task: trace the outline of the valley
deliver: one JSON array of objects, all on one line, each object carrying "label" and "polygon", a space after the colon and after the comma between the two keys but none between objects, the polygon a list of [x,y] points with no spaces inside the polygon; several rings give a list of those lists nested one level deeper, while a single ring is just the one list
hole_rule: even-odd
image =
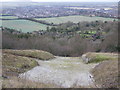
[{"label": "valley", "polygon": [[118,11],[120,3],[114,2],[53,2],[35,2],[28,0],[22,0],[19,2],[0,2],[2,5],[2,9],[0,6],[0,47],[0,51],[1,49],[0,56],[0,88],[4,89],[9,88],[70,88],[72,89],[77,88],[109,88],[107,89],[114,88],[120,88],[119,83],[119,68],[118,70],[120,48],[118,35],[119,33],[119,15]]}]

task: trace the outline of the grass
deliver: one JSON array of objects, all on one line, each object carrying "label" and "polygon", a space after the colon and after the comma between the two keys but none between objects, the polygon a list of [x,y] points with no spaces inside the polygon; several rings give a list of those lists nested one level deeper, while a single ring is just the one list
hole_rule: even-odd
[{"label": "grass", "polygon": [[3,52],[16,55],[21,56],[29,57],[43,60],[48,60],[54,58],[54,56],[50,53],[45,51],[39,50],[3,50]]},{"label": "grass", "polygon": [[[53,84],[44,84],[39,82],[35,82],[17,77],[20,73],[23,73],[33,68],[39,64],[37,62],[34,58],[39,58],[43,57],[42,58],[44,59],[52,57],[53,55],[47,52],[42,51],[38,50],[3,50],[3,53],[2,58],[3,56],[2,65],[2,75],[4,76],[2,79],[0,77],[0,81],[2,81],[2,88],[55,88],[59,87]],[[33,58],[31,58],[31,57],[35,57]],[[7,77],[7,78],[3,78],[5,77]]]},{"label": "grass", "polygon": [[33,59],[27,57],[17,56],[11,54],[5,53],[3,53],[2,68],[2,74],[5,76],[11,76],[15,75],[16,76],[20,73],[26,72],[27,71],[38,65],[38,63]]},{"label": "grass", "polygon": [[110,60],[108,61],[102,62],[93,69],[92,72],[93,75],[95,80],[95,83],[98,84],[98,87],[105,88],[118,88],[119,87],[120,89],[120,86],[118,86],[118,76],[119,78],[118,73],[118,60]]},{"label": "grass", "polygon": [[14,16],[0,16],[0,19],[16,19],[18,17]]},{"label": "grass", "polygon": [[66,16],[60,17],[46,18],[34,18],[37,20],[45,20],[47,22],[56,24],[65,23],[69,21],[76,23],[84,21],[88,21],[89,22],[98,20],[105,21],[112,21],[115,19],[110,18],[96,17],[91,17],[85,16],[75,15],[73,16]]},{"label": "grass", "polygon": [[27,20],[0,20],[0,22],[2,22],[0,25],[1,26],[13,29],[20,30],[23,32],[29,32],[41,30],[46,30],[48,26],[46,25],[35,22]]},{"label": "grass", "polygon": [[90,53],[86,53],[86,58],[88,58],[89,59],[87,63],[96,63],[108,60],[118,60],[118,54],[106,53],[96,53],[88,52]]},{"label": "grass", "polygon": [[2,88],[58,88],[58,86],[51,84],[45,84],[37,82],[29,81],[31,80],[21,79],[17,77],[12,77],[9,79],[4,79],[2,83]]},{"label": "grass", "polygon": [[51,54],[47,52],[39,50],[3,50],[3,58],[2,63],[3,71],[3,75],[8,76],[16,75],[14,76],[16,76],[20,73],[26,72],[27,71],[38,65],[38,64],[35,59],[39,59],[46,60],[54,58],[55,57]]},{"label": "grass", "polygon": [[77,31],[77,33],[82,34],[83,33],[84,35],[85,32],[88,31],[89,34],[95,34],[96,32],[97,31],[93,31],[87,30],[85,31],[84,32],[80,31]]}]

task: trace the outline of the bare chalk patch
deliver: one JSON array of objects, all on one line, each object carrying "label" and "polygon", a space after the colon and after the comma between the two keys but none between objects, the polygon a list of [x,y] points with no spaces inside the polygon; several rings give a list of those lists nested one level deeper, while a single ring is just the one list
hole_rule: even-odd
[{"label": "bare chalk patch", "polygon": [[40,66],[38,66],[29,71],[19,75],[19,77],[26,79],[27,79],[38,82],[58,85],[59,86],[67,88],[72,87],[86,87],[93,86],[94,84],[92,76],[90,73],[90,70],[94,67],[95,67],[96,64],[84,64],[80,58],[78,57],[57,57],[53,59],[48,61],[37,60]]}]

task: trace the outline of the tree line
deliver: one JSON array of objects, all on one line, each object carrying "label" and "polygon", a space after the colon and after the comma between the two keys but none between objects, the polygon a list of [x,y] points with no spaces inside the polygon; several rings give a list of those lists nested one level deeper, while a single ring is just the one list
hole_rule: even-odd
[{"label": "tree line", "polygon": [[[35,35],[35,36],[28,33],[14,34],[11,32],[7,32],[10,30],[5,30],[8,28],[4,28],[2,31],[3,33],[2,37],[3,41],[2,43],[3,49],[35,49],[47,51],[55,55],[60,56],[79,56],[83,54],[83,53],[90,52],[116,52],[120,51],[120,46],[118,44],[118,35],[117,22],[102,22],[104,23],[98,22],[94,22],[94,24],[99,24],[96,28],[101,26],[106,33],[104,36],[104,40],[102,41],[99,40],[99,39],[95,41],[89,40],[91,39],[82,38],[79,34],[75,34],[75,35],[71,37],[67,37],[67,36],[57,38],[53,36],[48,34],[42,35]],[[70,22],[63,25],[57,27],[55,32],[57,32],[61,30],[66,31],[66,29],[65,27],[70,28],[71,26]],[[78,25],[82,26],[79,28],[82,30],[90,29],[93,22],[89,23],[87,22],[89,24],[82,23]],[[51,29],[50,29],[48,33],[52,32]],[[75,29],[73,28],[74,29],[70,29],[74,31]],[[77,26],[73,24],[75,28],[75,26]],[[90,26],[88,25],[91,24]],[[63,29],[64,27],[65,29]],[[97,28],[96,30],[98,30]]]}]

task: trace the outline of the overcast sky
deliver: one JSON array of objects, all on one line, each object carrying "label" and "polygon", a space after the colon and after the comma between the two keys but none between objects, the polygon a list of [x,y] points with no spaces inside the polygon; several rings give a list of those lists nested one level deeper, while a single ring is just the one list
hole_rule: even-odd
[{"label": "overcast sky", "polygon": [[118,2],[120,0],[0,0],[1,3],[1,1],[4,2],[27,2],[31,1],[36,2]]}]

